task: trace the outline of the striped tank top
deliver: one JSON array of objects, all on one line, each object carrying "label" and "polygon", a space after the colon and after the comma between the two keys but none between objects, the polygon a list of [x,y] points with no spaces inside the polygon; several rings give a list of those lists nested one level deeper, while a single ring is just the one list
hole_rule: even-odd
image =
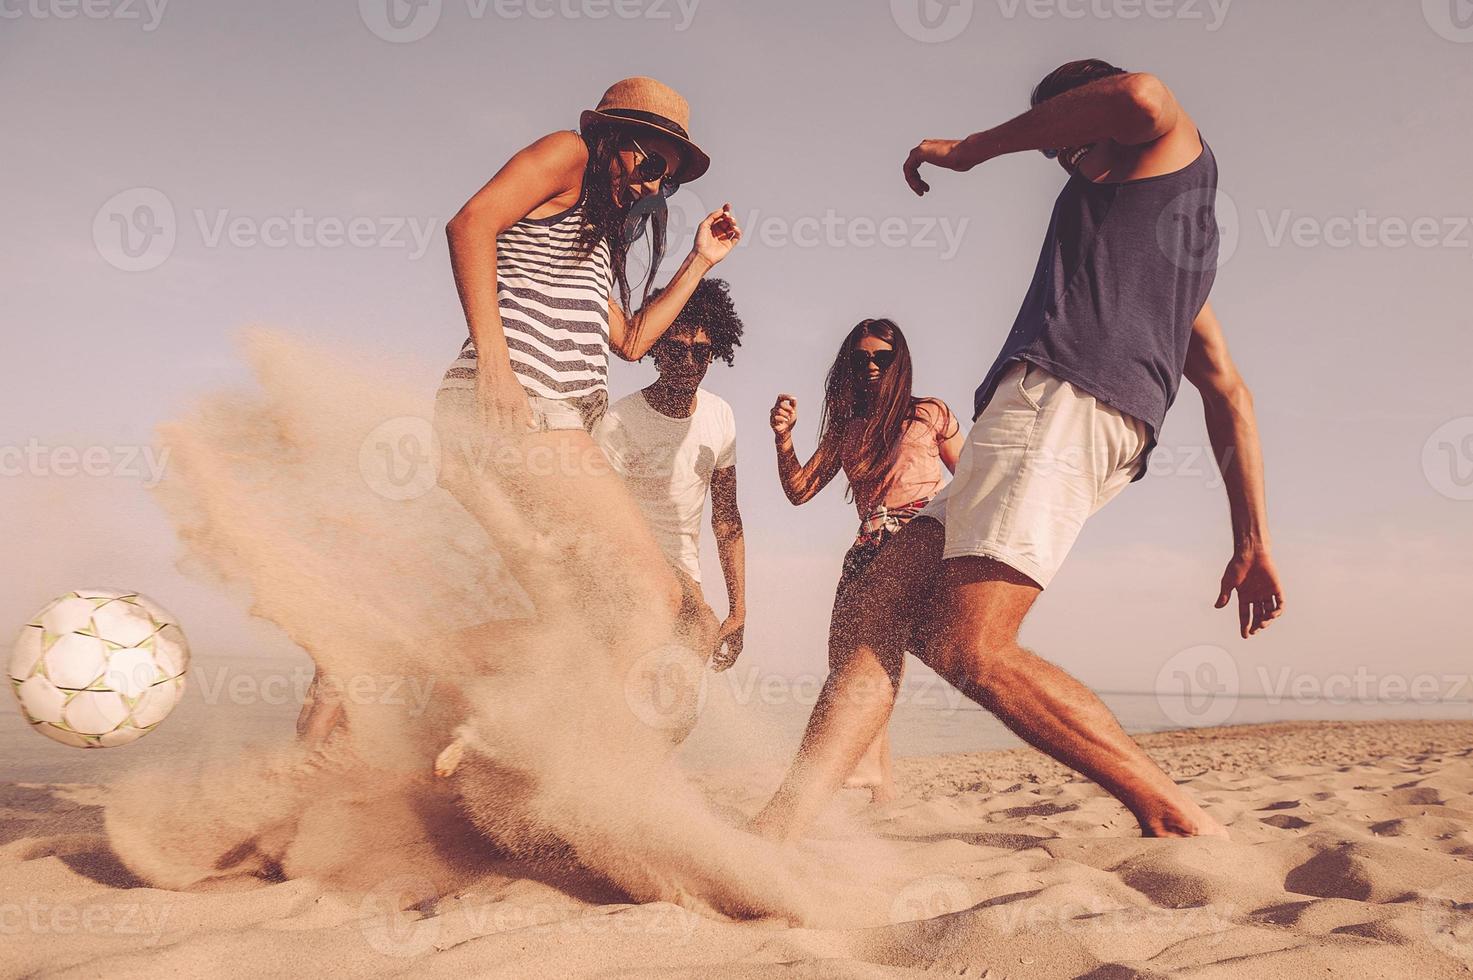
[{"label": "striped tank top", "polygon": [[[541,219],[523,218],[497,237],[498,304],[513,370],[528,393],[557,401],[607,391],[609,347],[609,312],[612,272],[609,244],[602,239],[586,256],[579,253],[578,240],[584,224],[582,202],[570,209]],[[444,376],[440,389],[474,389],[478,359],[474,339],[466,338],[459,355]]]}]

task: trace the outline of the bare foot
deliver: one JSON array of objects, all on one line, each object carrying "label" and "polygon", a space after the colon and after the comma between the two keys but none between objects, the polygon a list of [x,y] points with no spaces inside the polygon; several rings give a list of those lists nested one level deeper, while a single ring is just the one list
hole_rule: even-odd
[{"label": "bare foot", "polygon": [[1208,836],[1231,839],[1231,835],[1225,826],[1210,816],[1197,805],[1188,801],[1187,805],[1174,812],[1168,812],[1140,821],[1143,837],[1189,837]]},{"label": "bare foot", "polygon": [[434,765],[434,775],[443,779],[450,776],[459,768],[466,747],[462,737],[458,736],[437,755]]}]

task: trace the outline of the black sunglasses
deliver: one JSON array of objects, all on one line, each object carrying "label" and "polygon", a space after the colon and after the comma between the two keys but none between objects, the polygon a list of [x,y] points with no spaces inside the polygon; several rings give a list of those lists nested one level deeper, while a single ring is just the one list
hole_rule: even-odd
[{"label": "black sunglasses", "polygon": [[669,168],[668,163],[662,155],[645,150],[632,135],[629,139],[630,145],[643,157],[633,169],[633,175],[643,182],[662,181],[666,176]]},{"label": "black sunglasses", "polygon": [[660,341],[659,345],[667,356],[679,359],[691,358],[698,364],[708,363],[713,357],[713,345],[709,343],[698,342],[688,343],[667,338]]},{"label": "black sunglasses", "polygon": [[882,371],[888,369],[894,362],[896,354],[893,348],[873,351],[866,351],[862,349],[857,349],[852,352],[851,357],[854,368],[859,371],[866,371],[871,361]]}]

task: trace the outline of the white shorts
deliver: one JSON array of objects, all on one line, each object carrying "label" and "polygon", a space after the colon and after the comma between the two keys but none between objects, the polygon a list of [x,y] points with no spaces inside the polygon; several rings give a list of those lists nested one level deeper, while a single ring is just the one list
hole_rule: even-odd
[{"label": "white shorts", "polygon": [[1047,588],[1088,518],[1140,474],[1149,440],[1148,427],[1035,365],[1019,361],[1005,370],[989,402],[970,430],[953,479],[918,516],[939,520],[945,527],[944,559],[978,555],[998,560]]}]

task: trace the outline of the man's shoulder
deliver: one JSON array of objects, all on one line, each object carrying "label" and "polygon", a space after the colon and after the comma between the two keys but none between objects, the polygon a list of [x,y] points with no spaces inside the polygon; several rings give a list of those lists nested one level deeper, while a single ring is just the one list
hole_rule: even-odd
[{"label": "man's shoulder", "polygon": [[606,410],[606,414],[626,415],[632,410],[638,410],[646,403],[641,389],[635,391],[612,402]]},{"label": "man's shoulder", "polygon": [[735,419],[734,412],[730,404],[724,399],[705,388],[699,388],[698,411],[706,414],[713,420],[718,422],[725,428],[735,429]]},{"label": "man's shoulder", "polygon": [[698,391],[698,404],[704,407],[710,407],[706,410],[717,411],[729,415],[733,414],[730,404],[723,398],[707,388],[701,387]]}]

